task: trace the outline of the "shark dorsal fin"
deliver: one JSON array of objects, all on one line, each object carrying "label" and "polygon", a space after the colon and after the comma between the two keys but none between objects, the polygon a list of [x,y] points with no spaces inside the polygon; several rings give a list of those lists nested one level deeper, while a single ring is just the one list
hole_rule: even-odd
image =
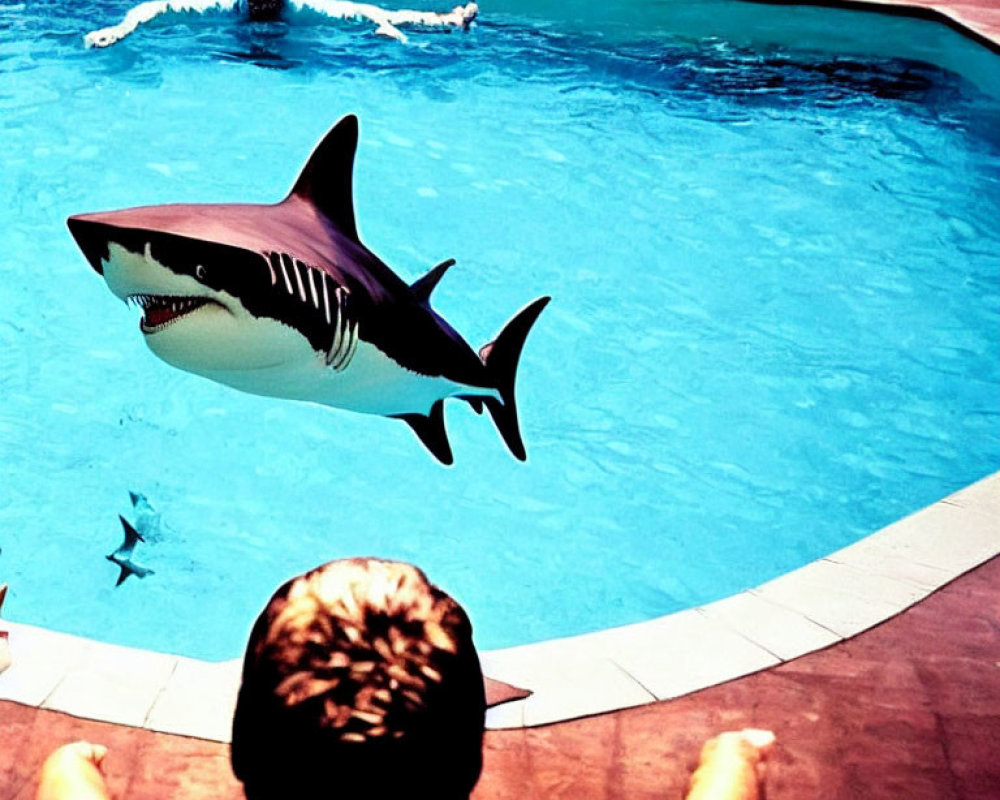
[{"label": "shark dorsal fin", "polygon": [[339,120],[314,149],[292,188],[289,197],[297,196],[308,201],[333,223],[344,234],[352,240],[360,243],[356,226],[353,201],[353,166],[358,137],[358,118],[351,113]]},{"label": "shark dorsal fin", "polygon": [[432,268],[422,277],[413,283],[410,288],[418,302],[428,302],[430,298],[431,293],[447,270],[456,263],[454,259],[448,259]]},{"label": "shark dorsal fin", "polygon": [[123,516],[118,515],[124,530],[124,541],[119,550],[125,549],[130,551],[135,545],[136,541],[145,541],[141,535]]}]

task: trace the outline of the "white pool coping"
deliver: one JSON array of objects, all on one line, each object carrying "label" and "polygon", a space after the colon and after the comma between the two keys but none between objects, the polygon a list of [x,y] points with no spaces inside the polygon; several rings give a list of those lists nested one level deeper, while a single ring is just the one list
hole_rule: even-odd
[{"label": "white pool coping", "polygon": [[[644,622],[583,635],[480,653],[488,677],[532,690],[531,697],[489,709],[486,727],[496,729],[542,725],[674,698],[780,664],[858,634],[902,612],[937,589],[1000,553],[1000,471],[843,549],[756,588],[707,605]],[[0,675],[0,698],[91,719],[224,742],[230,739],[230,725],[240,678],[241,660],[209,662],[114,645],[4,620],[2,626],[10,631],[11,666]]]}]

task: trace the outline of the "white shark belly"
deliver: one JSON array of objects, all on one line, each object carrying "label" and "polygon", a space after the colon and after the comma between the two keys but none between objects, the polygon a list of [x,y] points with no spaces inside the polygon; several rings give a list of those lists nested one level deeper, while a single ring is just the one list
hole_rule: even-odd
[{"label": "white shark belly", "polygon": [[110,257],[103,261],[105,279],[114,293],[123,299],[141,293],[210,298],[215,304],[203,305],[159,331],[146,334],[146,343],[157,356],[176,367],[251,394],[312,402],[358,412],[383,415],[428,414],[436,401],[458,394],[501,398],[496,389],[461,384],[440,376],[426,376],[405,368],[375,346],[359,338],[349,362],[340,369],[328,364],[327,354],[314,349],[305,336],[291,326],[269,317],[256,317],[246,311],[237,298],[224,291],[214,291],[202,286],[194,278],[176,275],[153,257],[149,244],[143,253],[132,252],[116,243],[109,244]]},{"label": "white shark belly", "polygon": [[266,367],[236,370],[205,370],[198,373],[208,378],[248,393],[311,402],[352,411],[386,416],[411,413],[428,414],[436,401],[458,394],[499,397],[497,390],[461,384],[443,377],[422,375],[405,368],[368,342],[359,341],[355,354],[346,369],[338,372],[327,365],[325,355],[311,349],[303,358]]}]

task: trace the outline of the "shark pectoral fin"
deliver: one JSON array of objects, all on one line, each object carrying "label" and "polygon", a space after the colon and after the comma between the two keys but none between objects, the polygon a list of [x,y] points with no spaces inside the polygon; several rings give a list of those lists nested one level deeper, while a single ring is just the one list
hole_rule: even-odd
[{"label": "shark pectoral fin", "polygon": [[450,465],[454,462],[444,423],[443,400],[438,400],[432,407],[429,415],[415,414],[407,414],[393,415],[408,424],[427,449],[443,464]]},{"label": "shark pectoral fin", "polygon": [[422,277],[413,283],[410,287],[417,301],[423,303],[429,303],[431,293],[447,270],[456,263],[454,259],[448,259],[435,266]]}]

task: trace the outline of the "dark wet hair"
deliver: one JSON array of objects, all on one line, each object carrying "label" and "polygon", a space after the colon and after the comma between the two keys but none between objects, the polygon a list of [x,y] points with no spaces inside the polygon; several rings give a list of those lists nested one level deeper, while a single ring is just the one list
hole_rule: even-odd
[{"label": "dark wet hair", "polygon": [[429,583],[423,573],[412,565],[368,559],[334,561],[286,583],[277,591],[256,622],[247,647],[233,727],[231,762],[249,800],[277,800],[312,796],[361,797],[371,800],[395,800],[407,796],[426,796],[441,800],[467,800],[481,773],[485,704],[483,679],[467,615],[451,597]]},{"label": "dark wet hair", "polygon": [[271,21],[279,19],[285,7],[285,0],[242,0],[244,1],[249,19],[253,21]]}]

